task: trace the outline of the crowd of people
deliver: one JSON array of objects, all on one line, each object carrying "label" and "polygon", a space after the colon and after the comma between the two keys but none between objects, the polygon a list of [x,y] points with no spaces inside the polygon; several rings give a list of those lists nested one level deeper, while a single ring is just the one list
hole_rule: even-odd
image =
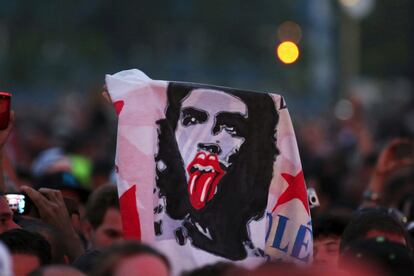
[{"label": "crowd of people", "polygon": [[[27,108],[21,114],[12,112],[8,128],[0,132],[0,275],[171,275],[171,263],[162,253],[148,245],[135,241],[124,241],[113,163],[116,137],[116,118],[110,105],[99,95],[81,103],[70,97],[65,98],[57,110],[36,111]],[[183,272],[184,276],[203,275],[306,275],[356,275],[401,276],[414,274],[414,145],[408,129],[404,125],[390,136],[369,128],[362,109],[354,102],[355,112],[353,117],[329,126],[326,122],[314,121],[295,122],[307,186],[315,189],[318,196],[319,205],[312,209],[314,253],[312,264],[307,266],[272,259],[256,268],[246,268],[230,262],[222,262]],[[13,200],[22,194],[26,197],[24,211],[13,205]]]}]

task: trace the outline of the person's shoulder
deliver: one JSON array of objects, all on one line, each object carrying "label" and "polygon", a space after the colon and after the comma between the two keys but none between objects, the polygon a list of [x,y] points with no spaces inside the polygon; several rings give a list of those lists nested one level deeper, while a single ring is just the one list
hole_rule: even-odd
[{"label": "person's shoulder", "polygon": [[98,257],[102,254],[101,251],[94,249],[89,249],[82,255],[77,258],[72,264],[72,266],[76,268],[85,273],[86,273],[90,272],[93,268],[96,261]]}]

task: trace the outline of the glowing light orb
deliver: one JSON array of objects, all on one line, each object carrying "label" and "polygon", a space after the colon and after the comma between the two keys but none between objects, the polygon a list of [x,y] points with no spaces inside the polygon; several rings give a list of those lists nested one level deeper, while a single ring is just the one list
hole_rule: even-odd
[{"label": "glowing light orb", "polygon": [[298,46],[293,42],[289,41],[285,41],[281,43],[280,43],[277,48],[277,55],[278,57],[283,63],[288,64],[294,63],[299,57],[300,52]]}]

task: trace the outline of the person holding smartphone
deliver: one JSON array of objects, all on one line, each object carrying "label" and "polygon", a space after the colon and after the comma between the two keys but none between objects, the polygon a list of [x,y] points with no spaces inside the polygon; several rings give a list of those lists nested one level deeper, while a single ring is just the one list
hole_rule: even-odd
[{"label": "person holding smartphone", "polygon": [[8,204],[8,202],[4,194],[5,190],[5,185],[4,180],[3,169],[4,147],[13,127],[14,119],[14,112],[10,110],[10,104],[11,94],[6,92],[0,92],[0,233],[17,228],[21,228],[13,221],[13,213]]},{"label": "person holding smartphone", "polygon": [[[39,217],[45,222],[58,227],[64,237],[67,253],[70,260],[73,260],[84,252],[81,242],[73,228],[66,208],[62,194],[59,190],[51,189],[40,189],[37,191],[28,186],[18,187],[32,200],[38,212]],[[16,228],[22,228],[13,221],[13,212],[10,208],[8,200],[4,194],[6,190],[3,171],[3,159],[5,156],[4,147],[13,127],[15,118],[14,111],[10,111],[10,103],[11,93],[0,92],[0,233]]]},{"label": "person holding smartphone", "polygon": [[4,194],[0,192],[0,234],[6,231],[18,228],[22,228],[20,226],[16,224],[13,220],[13,212],[10,208],[8,204],[8,202]]}]

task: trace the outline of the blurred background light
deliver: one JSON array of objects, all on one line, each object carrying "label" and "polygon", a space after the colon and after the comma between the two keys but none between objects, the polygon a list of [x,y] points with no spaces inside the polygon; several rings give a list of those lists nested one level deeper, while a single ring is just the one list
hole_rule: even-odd
[{"label": "blurred background light", "polygon": [[340,1],[342,5],[347,6],[354,6],[358,4],[359,1],[360,3],[360,0],[338,0]]},{"label": "blurred background light", "polygon": [[296,43],[299,43],[302,37],[302,31],[300,26],[296,23],[292,21],[286,21],[279,25],[279,26],[277,30],[277,36],[280,41],[292,41]]},{"label": "blurred background light", "polygon": [[283,63],[288,64],[294,63],[299,57],[299,49],[297,45],[294,42],[290,41],[285,41],[281,43],[280,43],[277,48],[277,55],[278,57]]},{"label": "blurred background light", "polygon": [[357,19],[360,19],[366,17],[373,9],[375,4],[375,0],[339,0],[342,6],[349,15]]},{"label": "blurred background light", "polygon": [[347,120],[351,119],[354,113],[354,108],[352,102],[346,99],[342,99],[336,104],[334,112],[337,119],[342,120]]}]

